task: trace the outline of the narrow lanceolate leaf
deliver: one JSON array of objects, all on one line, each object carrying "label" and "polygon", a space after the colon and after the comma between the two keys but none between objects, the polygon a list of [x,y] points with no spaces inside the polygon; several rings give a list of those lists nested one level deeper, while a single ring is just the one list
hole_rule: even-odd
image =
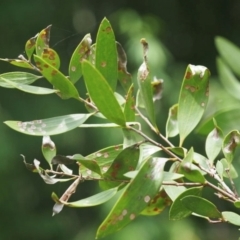
[{"label": "narrow lanceolate leaf", "polygon": [[219,161],[221,162],[223,169],[223,177],[234,179],[238,177],[238,174],[236,170],[232,164],[228,162],[225,158],[224,158]]},{"label": "narrow lanceolate leaf", "polygon": [[121,229],[126,225],[136,218],[147,205],[154,197],[158,191],[161,185],[163,177],[163,170],[165,162],[161,161],[157,158],[151,158],[143,164],[141,168],[136,176],[128,185],[124,190],[124,191],[107,217],[104,221],[100,226],[97,232],[97,238],[100,238],[115,232]]},{"label": "narrow lanceolate leaf", "polygon": [[208,101],[209,89],[209,80],[210,73],[208,69],[204,66],[200,66],[188,65],[183,81],[180,93],[178,107],[178,124],[180,136],[180,147],[184,140],[189,134],[196,126],[199,122],[203,114],[206,107]]},{"label": "narrow lanceolate leaf", "polygon": [[48,63],[40,57],[36,55],[34,55],[34,58],[36,65],[41,72],[44,77],[53,85],[55,89],[59,91],[58,95],[59,94],[63,99],[73,98],[77,98],[78,100],[79,95],[77,90],[70,80],[65,76],[58,70],[54,67]]},{"label": "narrow lanceolate leaf", "polygon": [[195,188],[190,188],[185,191],[178,196],[175,200],[171,206],[169,213],[169,219],[172,220],[179,220],[188,216],[192,213],[192,211],[185,207],[186,206],[182,203],[182,199],[187,196],[192,196],[192,195],[196,196],[200,196],[202,191],[202,187],[193,187]]},{"label": "narrow lanceolate leaf", "polygon": [[203,216],[211,218],[221,218],[221,214],[215,205],[211,202],[206,199],[196,196],[186,196],[181,200],[184,206],[190,210],[192,212],[200,215]]},{"label": "narrow lanceolate leaf", "polygon": [[53,193],[52,196],[53,200],[56,202],[60,202],[67,206],[72,207],[90,207],[99,205],[104,203],[111,199],[117,192],[118,190],[118,188],[113,188],[108,190],[107,190],[94,195],[87,198],[82,199],[77,201],[71,202],[62,201],[59,199],[58,199],[57,195]]},{"label": "narrow lanceolate leaf", "polygon": [[42,54],[45,48],[49,48],[50,35],[51,25],[50,25],[44,29],[37,35],[36,44],[36,53],[38,56],[42,56]]},{"label": "narrow lanceolate leaf", "polygon": [[41,95],[52,94],[57,92],[57,90],[53,89],[51,89],[35,86],[28,85],[10,81],[2,77],[0,80],[4,81],[8,88],[10,86],[19,90],[25,92],[32,94]]},{"label": "narrow lanceolate leaf", "polygon": [[240,226],[240,215],[237,214],[233,212],[225,211],[226,212],[222,212],[222,215],[225,221],[235,225]]},{"label": "narrow lanceolate leaf", "polygon": [[56,148],[55,144],[51,139],[50,137],[46,135],[47,136],[43,136],[42,143],[42,152],[45,159],[48,163],[51,168],[51,165],[52,167],[51,162],[53,158],[56,154]]},{"label": "narrow lanceolate leaf", "polygon": [[105,190],[108,189],[115,187],[119,185],[123,182],[129,179],[123,175],[125,174],[125,173],[136,169],[138,163],[140,151],[139,148],[140,147],[136,144],[127,148],[126,148],[121,152],[119,154],[114,160],[109,168],[105,174],[104,172],[103,178],[104,176],[104,181],[100,181],[99,183],[101,188]]},{"label": "narrow lanceolate leaf", "polygon": [[50,48],[45,48],[42,53],[42,59],[43,59],[48,63],[57,69],[59,69],[60,65],[60,59],[56,51]]},{"label": "narrow lanceolate leaf", "polygon": [[224,60],[236,74],[240,77],[240,70],[238,62],[239,62],[240,56],[240,49],[234,44],[228,40],[222,37],[219,37],[219,36],[215,38],[215,44],[220,55]]},{"label": "narrow lanceolate leaf", "polygon": [[[90,159],[93,161],[95,161],[100,168],[101,170],[101,175],[106,172],[114,160],[122,150],[123,149],[122,145],[116,145],[106,148],[102,149],[85,157],[86,159]],[[93,171],[89,171],[89,169],[83,165],[81,163],[79,166],[79,175],[80,173],[83,178],[98,178],[99,176],[99,174],[98,174]]]},{"label": "narrow lanceolate leaf", "polygon": [[172,106],[169,110],[168,117],[166,125],[166,136],[167,138],[172,137],[173,137],[179,134],[178,125],[177,116],[178,108],[178,104],[176,104]]},{"label": "narrow lanceolate leaf", "polygon": [[29,122],[13,121],[9,121],[3,122],[6,124],[11,128],[22,133],[30,135],[35,136],[55,135],[70,131],[71,130],[78,127],[78,126],[86,121],[91,115],[92,114],[70,114],[72,115],[68,115],[51,118],[47,119],[28,121]]},{"label": "narrow lanceolate leaf", "polygon": [[117,83],[118,73],[117,54],[115,38],[114,33],[109,21],[105,18],[104,18],[101,23],[97,34],[96,45],[96,59],[95,66],[107,81],[112,90],[115,91],[116,85]]},{"label": "narrow lanceolate leaf", "polygon": [[130,73],[128,73],[127,68],[127,56],[121,44],[117,42],[116,42],[118,58],[118,79],[122,86],[126,93],[127,92],[128,92],[130,87],[132,84],[132,77]]},{"label": "narrow lanceolate leaf", "polygon": [[108,120],[121,126],[125,126],[125,118],[122,110],[110,86],[106,80],[100,72],[89,62],[85,60],[82,62],[82,66],[83,74],[84,78],[88,92],[92,100],[95,104],[99,110]]},{"label": "narrow lanceolate leaf", "polygon": [[25,52],[28,58],[28,60],[30,60],[35,49],[36,40],[38,35],[37,35],[33,37],[28,40],[25,45]]},{"label": "narrow lanceolate leaf", "polygon": [[144,56],[144,60],[142,64],[138,70],[138,76],[137,76],[139,88],[140,90],[140,94],[142,98],[144,105],[150,121],[153,125],[155,128],[156,132],[160,132],[159,131],[156,124],[155,113],[153,101],[153,92],[151,83],[152,79],[147,62],[148,43],[147,43],[145,39],[142,39],[141,42],[143,46]]},{"label": "narrow lanceolate leaf", "polygon": [[232,131],[224,138],[222,147],[222,151],[228,163],[231,163],[233,159],[235,150],[236,150],[237,146],[239,146],[240,142],[240,132],[236,130],[235,130],[233,131]]},{"label": "narrow lanceolate leaf", "polygon": [[221,150],[223,141],[223,135],[222,130],[218,127],[216,122],[214,118],[214,124],[215,126],[213,130],[208,134],[205,145],[205,148],[207,156],[211,163],[213,163],[214,160],[217,156]]},{"label": "narrow lanceolate leaf", "polygon": [[27,84],[27,85],[32,83],[41,78],[43,77],[41,76],[35,75],[31,73],[23,72],[10,72],[6,73],[0,74],[0,85],[1,87],[10,88],[14,88],[14,86],[13,85],[6,82],[6,80],[8,80],[14,83],[23,84]]},{"label": "narrow lanceolate leaf", "polygon": [[240,94],[239,96],[240,88],[240,84],[238,80],[227,65],[224,62],[221,58],[217,58],[217,66],[220,79],[224,87],[229,94],[238,99],[240,99]]},{"label": "narrow lanceolate leaf", "polygon": [[81,63],[83,59],[87,59],[91,51],[91,41],[92,43],[91,35],[89,34],[87,34],[79,44],[72,54],[71,59],[69,65],[69,76],[70,80],[72,83],[76,83],[80,78],[82,75],[82,68]]},{"label": "narrow lanceolate leaf", "polygon": [[34,69],[35,71],[34,67],[29,61],[21,59],[12,59],[4,58],[0,58],[1,61],[4,61],[16,66],[30,69]]}]

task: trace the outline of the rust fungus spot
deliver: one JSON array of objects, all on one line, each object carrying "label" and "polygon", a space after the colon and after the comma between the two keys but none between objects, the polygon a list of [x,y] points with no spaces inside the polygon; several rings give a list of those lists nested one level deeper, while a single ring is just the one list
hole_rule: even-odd
[{"label": "rust fungus spot", "polygon": [[40,67],[37,68],[41,71],[42,71],[44,70]]},{"label": "rust fungus spot", "polygon": [[119,164],[121,163],[115,163],[113,167],[115,169],[119,169],[121,165]]},{"label": "rust fungus spot", "polygon": [[50,66],[47,64],[42,65],[46,68],[48,68]]},{"label": "rust fungus spot", "polygon": [[56,69],[55,71],[54,69],[51,73],[52,76],[56,75],[57,73]]},{"label": "rust fungus spot", "polygon": [[120,148],[119,145],[115,145],[117,146],[114,146],[114,148],[117,152]]},{"label": "rust fungus spot", "polygon": [[154,208],[155,213],[156,212],[159,212],[161,210],[158,208]]},{"label": "rust fungus spot", "polygon": [[107,28],[103,30],[104,32],[109,33],[113,30],[112,29],[109,25]]},{"label": "rust fungus spot", "polygon": [[185,89],[190,90],[191,93],[192,91],[192,93],[196,91],[196,87],[188,85],[187,86],[186,84]]},{"label": "rust fungus spot", "polygon": [[186,72],[185,78],[188,79],[190,79],[192,76],[191,72]]},{"label": "rust fungus spot", "polygon": [[101,63],[101,67],[106,67],[107,63],[104,61],[102,62]]}]

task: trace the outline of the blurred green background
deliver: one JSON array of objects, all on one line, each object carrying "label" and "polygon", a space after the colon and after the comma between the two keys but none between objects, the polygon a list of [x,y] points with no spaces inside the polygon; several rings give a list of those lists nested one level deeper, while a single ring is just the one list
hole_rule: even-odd
[{"label": "blurred green background", "polygon": [[[227,1],[223,0],[144,0],[140,1],[132,0],[113,1],[109,0],[74,0],[70,1],[52,0],[31,1],[27,0],[0,0],[0,58],[15,58],[20,54],[24,54],[24,46],[26,41],[48,25],[52,23],[51,45],[60,55],[62,61],[61,70],[66,74],[69,60],[74,49],[86,33],[90,32],[94,40],[100,22],[105,15],[113,26],[117,40],[123,44],[128,56],[128,70],[135,76],[142,59],[142,50],[139,41],[142,37],[146,38],[150,45],[149,60],[153,75],[164,80],[164,90],[163,97],[158,107],[158,121],[160,129],[164,129],[169,107],[177,101],[180,86],[187,64],[203,65],[208,67],[212,74],[212,80],[214,87],[219,88],[218,79],[216,73],[215,60],[217,53],[214,44],[214,37],[218,35],[224,36],[240,46],[240,2],[236,0]],[[3,122],[7,120],[20,120],[24,121],[86,111],[83,106],[73,100],[63,101],[55,95],[41,96],[30,95],[16,90],[0,88],[0,231],[0,240],[6,240],[13,239],[24,240],[28,239],[35,240],[55,239],[62,240],[94,239],[97,228],[108,212],[113,202],[108,203],[98,207],[86,209],[77,209],[65,208],[59,215],[51,217],[53,202],[50,197],[52,190],[59,195],[67,188],[66,184],[46,185],[37,174],[30,173],[26,170],[20,154],[24,154],[29,163],[35,158],[44,162],[41,153],[41,138],[23,135],[8,128]],[[164,211],[161,215],[149,218],[141,216],[135,221],[120,232],[104,239],[111,240],[154,240],[159,239],[180,240],[237,239],[239,234],[237,228],[226,224],[210,225],[204,220],[192,218],[177,222],[169,222],[168,217],[168,212]],[[77,153],[85,155],[111,145],[121,142],[120,132],[116,130],[91,130],[78,129],[52,138],[56,144],[59,154],[70,155]],[[91,183],[80,185],[74,199],[89,196],[97,188]],[[194,148],[204,154],[204,138],[193,134],[188,140],[186,144],[194,143]],[[0,62],[0,73],[21,70],[4,62]],[[231,206],[218,202],[218,207],[223,211],[227,206],[230,211]],[[78,88],[84,87],[79,81]],[[45,81],[41,83],[42,87],[46,85]],[[212,200],[217,199],[211,195]]]}]

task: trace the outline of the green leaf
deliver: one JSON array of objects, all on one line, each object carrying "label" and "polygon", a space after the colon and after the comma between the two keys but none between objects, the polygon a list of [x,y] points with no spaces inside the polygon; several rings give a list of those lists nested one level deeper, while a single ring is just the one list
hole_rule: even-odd
[{"label": "green leaf", "polygon": [[211,163],[213,163],[214,159],[217,157],[221,150],[223,141],[223,135],[222,130],[218,127],[217,123],[214,118],[213,120],[215,125],[213,130],[208,134],[205,145],[205,148],[207,156]]},{"label": "green leaf", "polygon": [[55,144],[51,139],[49,136],[43,136],[42,143],[42,153],[45,159],[48,163],[51,168],[52,168],[51,162],[53,158],[56,154],[56,148]]},{"label": "green leaf", "polygon": [[147,205],[156,194],[158,191],[162,182],[163,174],[163,170],[165,162],[157,160],[159,158],[151,158],[143,164],[141,168],[136,176],[127,186],[109,214],[102,224],[100,226],[97,232],[97,238],[104,237],[121,229],[126,225],[136,218]]},{"label": "green leaf", "polygon": [[51,25],[50,25],[44,29],[37,35],[36,46],[36,53],[38,56],[42,56],[42,54],[44,50],[44,49],[49,48],[50,35]]},{"label": "green leaf", "polygon": [[114,160],[109,168],[105,174],[104,172],[103,178],[104,176],[104,181],[100,181],[99,183],[101,188],[105,190],[108,189],[115,187],[119,185],[123,182],[129,179],[123,175],[125,174],[125,173],[136,169],[138,162],[140,153],[139,146],[140,145],[136,144],[126,148],[122,151],[119,154]]},{"label": "green leaf", "polygon": [[230,163],[231,163],[233,159],[235,150],[240,143],[240,132],[236,130],[234,130],[229,133],[228,133],[226,137],[224,138],[222,147],[222,151],[225,157],[229,164]]},{"label": "green leaf", "polygon": [[[102,174],[106,172],[112,163],[114,159],[118,156],[118,154],[122,151],[123,147],[122,145],[114,145],[116,146],[111,146],[100,150],[85,157],[86,159],[90,159],[95,161],[99,166]],[[92,171],[91,171],[81,164],[79,167],[79,175],[80,173],[83,178],[98,178],[99,176],[99,175]]]},{"label": "green leaf", "polygon": [[60,95],[62,99],[74,98],[78,99],[79,97],[78,91],[68,78],[66,77],[59,71],[54,67],[48,63],[40,57],[36,55],[34,55],[34,59],[36,64],[38,68],[41,72],[44,77],[54,86],[54,88],[60,91]]},{"label": "green leaf", "polygon": [[11,84],[7,83],[7,80],[13,82],[13,83],[24,84],[30,84],[43,77],[41,76],[40,76],[25,72],[10,72],[6,73],[0,74],[0,86],[2,87],[9,88],[13,88],[15,87]]},{"label": "green leaf", "polygon": [[221,218],[221,214],[215,205],[211,202],[203,198],[196,196],[187,196],[183,198],[181,200],[184,206],[190,210],[190,211],[198,214],[202,216],[205,216],[211,218]]},{"label": "green leaf", "polygon": [[179,134],[178,125],[177,117],[178,109],[178,104],[176,104],[172,106],[169,110],[168,117],[166,125],[166,136],[167,138],[172,137],[173,137]]},{"label": "green leaf", "polygon": [[223,175],[224,171],[223,165],[221,161],[217,161],[216,166],[216,170],[218,174],[221,178],[222,179],[223,179]]},{"label": "green leaf", "polygon": [[176,186],[174,185],[164,185],[163,187],[165,191],[172,201],[175,201],[177,197],[185,191],[186,191],[186,187],[182,186],[177,186],[177,182],[173,181],[172,182],[176,184]]},{"label": "green leaf", "polygon": [[120,82],[122,86],[125,91],[125,92],[129,92],[129,88],[131,87],[132,83],[132,78],[131,74],[128,73],[127,68],[127,56],[122,46],[119,42],[116,42],[117,51],[118,57],[118,76],[119,82]]},{"label": "green leaf", "polygon": [[71,59],[69,65],[69,76],[70,80],[72,83],[76,83],[80,78],[82,75],[82,67],[81,63],[83,59],[87,59],[91,51],[90,47],[92,40],[91,41],[91,36],[92,35],[88,34],[84,36],[83,40],[82,40],[74,51],[71,57]]},{"label": "green leaf", "polygon": [[153,199],[149,202],[147,207],[141,212],[142,215],[153,216],[159,214],[168,206],[172,203],[171,199],[168,196],[164,190],[162,190],[156,194]]},{"label": "green leaf", "polygon": [[123,128],[122,130],[123,134],[123,147],[124,149],[134,144],[135,144],[140,141],[139,136],[138,134],[128,129]]},{"label": "green leaf", "polygon": [[240,208],[240,201],[238,200],[239,201],[235,201],[234,204],[235,207]]},{"label": "green leaf", "polygon": [[140,90],[140,94],[144,103],[144,106],[145,108],[151,123],[152,123],[154,127],[156,132],[159,132],[158,128],[157,128],[155,116],[155,111],[153,101],[153,92],[151,83],[152,79],[152,78],[150,75],[149,66],[148,68],[147,62],[147,58],[148,44],[145,39],[142,39],[141,42],[143,44],[144,54],[144,60],[138,71],[138,77],[137,75],[139,90]]},{"label": "green leaf", "polygon": [[239,96],[240,88],[240,84],[238,80],[234,75],[227,65],[222,60],[221,58],[217,58],[217,65],[218,71],[220,78],[221,82],[228,93],[232,96],[239,100],[240,100],[240,94]]},{"label": "green leaf", "polygon": [[230,223],[235,225],[240,226],[240,215],[237,214],[233,212],[228,211],[224,211],[223,213],[222,211],[222,215],[224,219],[224,220]]},{"label": "green leaf", "polygon": [[143,164],[141,163],[143,162],[151,156],[156,153],[162,150],[158,147],[151,144],[145,143],[140,145],[140,150],[139,165]]},{"label": "green leaf", "polygon": [[72,202],[69,202],[61,201],[55,193],[52,193],[52,197],[54,201],[58,203],[59,202],[69,207],[90,207],[99,205],[104,203],[108,201],[117,193],[118,189],[119,188],[111,188],[113,189],[106,190],[87,198]]},{"label": "green leaf", "polygon": [[11,64],[15,66],[26,68],[35,70],[34,66],[29,62],[26,60],[20,59],[16,59],[0,58],[1,61],[9,62]]},{"label": "green leaf", "polygon": [[97,34],[96,45],[96,60],[95,65],[96,67],[106,80],[113,91],[115,91],[118,75],[117,54],[115,38],[114,33],[109,21],[105,18],[104,18],[101,23]]},{"label": "green leaf", "polygon": [[75,128],[76,128],[87,120],[91,115],[92,114],[70,114],[72,115],[67,115],[51,118],[39,120],[35,120],[26,122],[16,121],[9,121],[3,122],[11,128],[22,133],[30,135],[35,136],[55,135],[70,131],[71,130]]},{"label": "green leaf", "polygon": [[37,35],[31,38],[26,42],[25,47],[25,52],[29,60],[31,59],[32,55],[33,54],[35,49],[36,41],[38,34]]},{"label": "green leaf", "polygon": [[109,120],[121,126],[125,126],[125,118],[122,110],[114,95],[114,94],[111,88],[105,79],[97,69],[93,66],[88,61],[84,60],[82,64],[82,68],[85,82],[90,96],[93,101],[101,113]]},{"label": "green leaf", "polygon": [[226,178],[227,178],[231,177],[229,178],[233,179],[238,177],[238,173],[237,172],[231,163],[230,163],[225,159],[224,158],[220,160],[221,163],[223,167],[223,172],[222,176]]},{"label": "green leaf", "polygon": [[44,60],[49,64],[51,65],[57,69],[59,69],[60,65],[60,59],[56,51],[50,48],[45,48],[43,51],[41,56],[43,60]]},{"label": "green leaf", "polygon": [[188,65],[183,81],[181,88],[179,99],[178,111],[177,116],[178,114],[178,125],[180,137],[180,146],[182,145],[184,140],[189,134],[196,126],[199,122],[203,114],[207,104],[208,100],[208,93],[209,83],[208,79],[210,75],[209,71],[205,66],[200,66]]},{"label": "green leaf", "polygon": [[179,220],[188,216],[191,214],[191,211],[183,205],[182,200],[184,197],[188,196],[192,196],[192,195],[196,196],[200,196],[202,191],[202,187],[193,187],[195,188],[190,188],[185,191],[178,196],[175,200],[171,206],[169,213],[169,219],[172,220]]},{"label": "green leaf", "polygon": [[194,153],[193,148],[191,148],[183,160],[180,165],[180,169],[179,173],[180,173],[184,174],[184,178],[185,177],[189,180],[193,182],[205,183],[205,179],[201,173],[198,167],[197,167],[193,164],[192,164],[194,156]]},{"label": "green leaf", "polygon": [[228,40],[222,37],[219,36],[215,38],[215,44],[218,51],[220,55],[224,60],[239,77],[240,75],[239,63],[240,57],[240,49],[234,44]]},{"label": "green leaf", "polygon": [[5,82],[7,85],[7,87],[11,86],[21,91],[26,92],[32,94],[41,95],[52,94],[57,92],[57,90],[53,89],[44,88],[42,87],[34,86],[23,84],[18,83],[10,81],[2,77],[0,81],[5,81]]},{"label": "green leaf", "polygon": [[[218,112],[214,114],[214,118],[218,124],[218,125],[222,130],[225,135],[234,129],[238,129],[239,127],[240,112],[240,108],[235,108],[237,107],[234,108],[226,109],[219,111]],[[213,116],[211,116],[211,117],[204,121],[203,122],[197,129],[197,132],[201,134],[207,135],[214,127],[213,121],[212,120]]]}]

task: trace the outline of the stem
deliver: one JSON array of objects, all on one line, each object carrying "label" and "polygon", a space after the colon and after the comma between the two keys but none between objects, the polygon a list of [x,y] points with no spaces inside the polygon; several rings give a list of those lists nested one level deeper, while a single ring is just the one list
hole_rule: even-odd
[{"label": "stem", "polygon": [[186,182],[167,182],[163,181],[162,185],[173,186],[203,186],[206,184],[200,183]]}]

